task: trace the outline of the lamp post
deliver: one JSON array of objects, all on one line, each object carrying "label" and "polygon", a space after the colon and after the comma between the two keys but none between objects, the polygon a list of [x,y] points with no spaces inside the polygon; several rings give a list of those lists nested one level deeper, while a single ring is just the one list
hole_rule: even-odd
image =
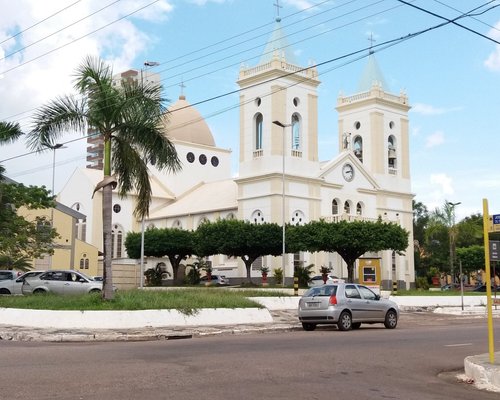
[{"label": "lamp post", "polygon": [[[145,225],[145,221],[144,216],[142,216],[141,225],[141,243],[140,266],[140,288],[143,289],[144,285],[144,247]],[[160,64],[158,62],[150,61],[145,61],[141,70],[140,76],[141,80],[141,88],[144,84],[143,79],[143,72],[149,67],[159,66]]]},{"label": "lamp post", "polygon": [[[55,198],[55,168],[56,150],[58,149],[67,148],[63,144],[57,143],[53,145],[47,144],[45,144],[45,147],[50,149],[53,151],[52,170],[52,194]],[[54,207],[52,207],[51,210],[51,215],[50,220],[51,230],[53,227],[54,211]],[[49,258],[49,262],[48,269],[50,270],[52,266],[52,254]]]},{"label": "lamp post", "polygon": [[285,286],[285,280],[286,276],[285,271],[285,256],[286,252],[285,243],[286,243],[285,239],[285,149],[286,151],[285,145],[286,141],[285,140],[285,128],[290,127],[292,124],[284,124],[277,120],[272,123],[282,128],[282,263],[283,277],[282,286]]},{"label": "lamp post", "polygon": [[453,203],[448,201],[446,204],[449,206],[451,215],[450,239],[450,269],[452,277],[452,284],[456,283],[455,282],[454,269],[455,245],[456,234],[455,229],[456,229],[455,224],[455,208],[456,206],[461,204],[461,202],[459,202]]}]

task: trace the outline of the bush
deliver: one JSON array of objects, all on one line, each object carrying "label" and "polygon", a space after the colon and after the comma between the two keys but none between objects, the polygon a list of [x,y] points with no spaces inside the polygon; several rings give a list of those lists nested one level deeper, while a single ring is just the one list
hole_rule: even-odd
[{"label": "bush", "polygon": [[295,268],[294,274],[295,275],[293,276],[298,278],[299,287],[303,288],[308,286],[308,282],[311,280],[310,275],[313,272],[311,271],[314,267],[314,264],[310,264],[306,266],[297,265]]},{"label": "bush", "polygon": [[277,268],[273,270],[274,279],[275,285],[281,285],[283,281],[283,272],[282,268]]},{"label": "bush", "polygon": [[429,285],[428,278],[426,277],[417,277],[416,280],[416,288],[419,289],[423,290],[427,290],[429,289]]},{"label": "bush", "polygon": [[146,278],[146,285],[149,286],[162,286],[162,279],[168,277],[170,274],[162,269],[162,263],[158,263],[154,269],[150,268],[144,272],[144,274]]}]

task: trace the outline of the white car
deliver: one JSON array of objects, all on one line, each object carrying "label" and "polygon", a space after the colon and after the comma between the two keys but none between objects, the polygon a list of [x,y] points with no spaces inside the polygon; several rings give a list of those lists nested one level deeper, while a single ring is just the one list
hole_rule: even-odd
[{"label": "white car", "polygon": [[20,276],[16,276],[10,279],[0,280],[0,295],[11,295],[9,294],[18,295],[22,295],[22,286],[25,278],[34,277],[41,274],[46,271],[29,271]]},{"label": "white car", "polygon": [[98,292],[102,292],[103,282],[99,282],[84,274],[73,270],[49,270],[38,276],[25,279],[22,286],[22,292],[24,295],[28,294],[45,293],[49,292],[59,294],[80,294]]},{"label": "white car", "polygon": [[[323,277],[322,275],[318,275],[311,278],[312,279],[308,282],[308,286],[311,287],[319,286],[324,284]],[[342,283],[346,282],[342,279],[332,275],[328,275],[327,279],[326,284]]]}]

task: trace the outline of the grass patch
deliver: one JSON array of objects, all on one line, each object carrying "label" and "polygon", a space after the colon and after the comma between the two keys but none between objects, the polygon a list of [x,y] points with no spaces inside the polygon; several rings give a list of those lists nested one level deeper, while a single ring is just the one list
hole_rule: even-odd
[{"label": "grass patch", "polygon": [[103,301],[99,293],[74,296],[63,296],[51,294],[43,294],[27,296],[0,296],[0,308],[40,309],[51,310],[132,310],[161,309],[174,309],[187,314],[194,314],[197,309],[206,308],[263,308],[260,304],[248,299],[248,297],[265,296],[287,296],[286,294],[276,291],[252,290],[228,290],[217,288],[199,288],[195,289],[157,290],[135,290],[119,291],[115,293],[115,298],[110,301]]}]

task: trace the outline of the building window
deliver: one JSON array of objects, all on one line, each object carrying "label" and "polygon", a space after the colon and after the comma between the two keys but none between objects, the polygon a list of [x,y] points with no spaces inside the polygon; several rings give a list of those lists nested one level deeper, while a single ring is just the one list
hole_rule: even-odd
[{"label": "building window", "polygon": [[357,130],[359,130],[361,126],[361,123],[358,121],[357,120],[354,124],[354,128]]},{"label": "building window", "polygon": [[188,152],[186,156],[186,158],[189,163],[193,163],[195,159],[195,155],[191,152]]},{"label": "building window", "polygon": [[121,258],[122,256],[123,244],[123,229],[122,227],[118,225],[114,225],[112,231],[112,258]]},{"label": "building window", "polygon": [[303,212],[299,210],[297,210],[292,214],[291,223],[297,225],[301,225],[305,223],[305,216]]},{"label": "building window", "polygon": [[263,117],[261,113],[258,113],[255,117],[255,150],[261,150],[263,145]]},{"label": "building window", "polygon": [[235,219],[235,215],[233,213],[229,213],[226,217],[227,220],[233,220]]},{"label": "building window", "polygon": [[363,148],[362,137],[360,136],[356,136],[354,139],[353,150],[356,157],[362,162],[363,162]]},{"label": "building window", "polygon": [[205,154],[201,154],[199,157],[199,162],[203,165],[205,165],[207,161],[207,158]]},{"label": "building window", "polygon": [[263,214],[260,210],[256,210],[252,213],[251,220],[252,222],[256,224],[264,223],[265,221]]},{"label": "building window", "polygon": [[293,103],[295,107],[299,107],[298,106],[300,103],[300,99],[297,97],[296,96],[293,100]]},{"label": "building window", "polygon": [[396,140],[394,136],[390,135],[388,139],[388,165],[389,169],[396,169],[397,167],[397,157],[396,144]]},{"label": "building window", "polygon": [[177,219],[177,220],[174,221],[172,225],[172,228],[181,229],[182,229],[182,225],[181,221]]},{"label": "building window", "polygon": [[291,140],[292,146],[292,150],[299,150],[301,145],[301,135],[300,118],[299,114],[295,113],[292,116],[292,142]]},{"label": "building window", "polygon": [[211,162],[212,166],[217,167],[219,165],[219,161],[218,157],[214,156],[212,157],[211,158]]},{"label": "building window", "polygon": [[121,206],[119,204],[115,204],[114,206],[113,204],[113,210],[115,213],[119,213],[121,210]]},{"label": "building window", "polygon": [[258,96],[255,100],[255,104],[258,108],[261,104],[261,98],[259,97]]},{"label": "building window", "polygon": [[361,203],[359,201],[356,206],[356,215],[362,215],[363,212],[363,208]]},{"label": "building window", "polygon": [[335,199],[332,202],[332,215],[336,215],[339,214],[339,210],[338,201],[339,200]]},{"label": "building window", "polygon": [[350,214],[351,211],[351,207],[349,202],[347,200],[344,204],[344,211],[346,214]]}]

